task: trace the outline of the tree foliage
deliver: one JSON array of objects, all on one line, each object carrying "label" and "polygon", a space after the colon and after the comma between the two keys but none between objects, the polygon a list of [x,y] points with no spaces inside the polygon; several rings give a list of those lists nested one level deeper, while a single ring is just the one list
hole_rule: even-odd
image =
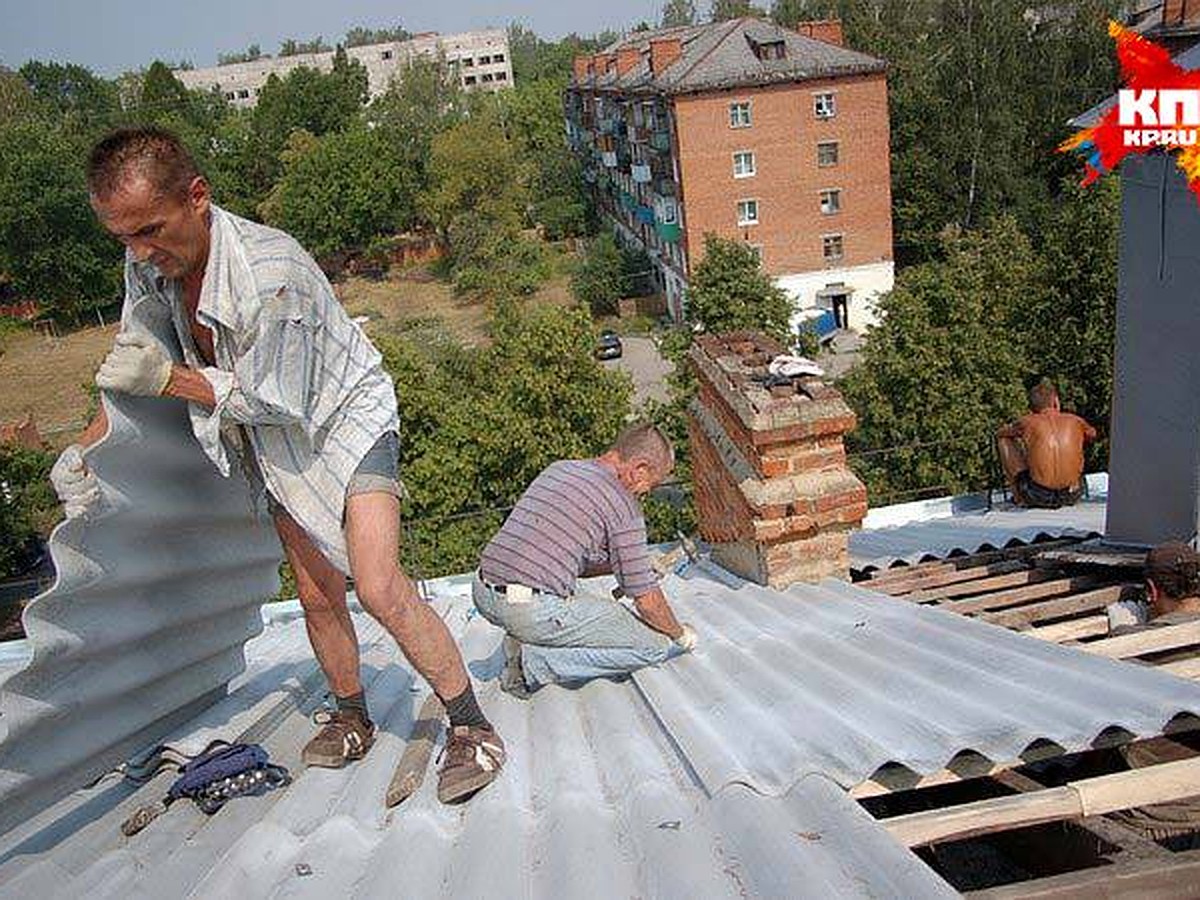
[{"label": "tree foliage", "polygon": [[316,256],[326,256],[341,250],[363,248],[374,238],[407,230],[414,220],[416,186],[396,147],[380,132],[361,127],[317,138],[304,132],[294,132],[284,159],[284,173],[261,210],[268,222],[289,232]]},{"label": "tree foliage", "polygon": [[0,271],[7,273],[18,293],[37,301],[48,313],[64,320],[78,320],[87,309],[112,302],[120,286],[118,246],[102,231],[89,206],[83,175],[84,146],[48,124],[34,121],[0,129]]},{"label": "tree foliage", "polygon": [[668,0],[662,8],[660,20],[661,27],[676,27],[693,25],[697,24],[697,12],[694,0]]},{"label": "tree foliage", "polygon": [[374,29],[369,27],[359,26],[353,27],[346,33],[343,43],[344,47],[352,47],[389,42],[402,42],[411,39],[412,35],[402,26],[398,25],[392,28],[382,28]]},{"label": "tree foliage", "polygon": [[0,443],[0,578],[19,574],[33,561],[37,539],[48,531],[58,512],[57,500],[49,481],[49,472],[54,459],[50,454]]},{"label": "tree foliage", "polygon": [[[590,318],[583,310],[558,307],[526,308],[510,303],[500,305],[493,324],[494,342],[486,348],[465,349],[441,332],[425,330],[380,342],[387,369],[395,381],[401,419],[406,423],[401,452],[401,472],[412,497],[405,507],[407,543],[402,556],[419,575],[467,570],[477,564],[479,551],[501,523],[505,513],[541,469],[556,459],[596,455],[609,445],[628,413],[631,388],[627,375],[601,367],[592,357],[593,336]],[[470,511],[487,511],[480,515],[462,515]]]},{"label": "tree foliage", "polygon": [[244,51],[218,54],[218,66],[222,66],[255,61],[264,57],[260,46],[256,43],[251,45]]},{"label": "tree foliage", "polygon": [[284,57],[307,54],[327,52],[334,49],[325,42],[322,36],[318,36],[308,41],[299,41],[289,38],[281,42],[278,57]]},{"label": "tree foliage", "polygon": [[1014,218],[1006,215],[979,230],[944,236],[945,259],[910,267],[901,274],[894,290],[880,302],[881,324],[871,331],[863,364],[849,373],[841,384],[846,399],[859,416],[858,429],[850,435],[851,449],[867,453],[854,459],[855,469],[866,481],[876,503],[905,498],[905,490],[942,494],[983,487],[995,482],[996,464],[993,436],[997,427],[1023,413],[1026,395],[1023,381],[1036,363],[1029,338],[1018,333],[1017,324],[1027,307],[1045,304],[1044,266]]},{"label": "tree foliage", "polygon": [[694,270],[687,294],[688,317],[696,326],[713,333],[747,329],[758,330],[787,341],[790,329],[791,303],[787,296],[762,269],[758,257],[748,245],[709,233],[705,235],[704,256]]},{"label": "tree foliage", "polygon": [[760,17],[764,15],[762,10],[754,6],[751,0],[711,0],[709,22],[720,22],[743,17]]}]

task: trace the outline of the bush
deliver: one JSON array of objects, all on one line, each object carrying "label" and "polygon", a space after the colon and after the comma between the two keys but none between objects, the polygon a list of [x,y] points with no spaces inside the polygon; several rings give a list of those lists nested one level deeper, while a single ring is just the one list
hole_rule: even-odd
[{"label": "bush", "polygon": [[38,539],[48,533],[58,516],[58,503],[49,479],[49,472],[54,460],[53,454],[0,444],[0,576],[19,575],[35,558]]}]

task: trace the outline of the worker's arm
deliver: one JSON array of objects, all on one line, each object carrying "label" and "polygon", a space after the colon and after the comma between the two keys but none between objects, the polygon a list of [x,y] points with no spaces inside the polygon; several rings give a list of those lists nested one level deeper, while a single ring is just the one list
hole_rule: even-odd
[{"label": "worker's arm", "polygon": [[1085,420],[1078,416],[1083,435],[1083,439],[1085,443],[1092,442],[1096,440],[1098,436],[1097,430]]},{"label": "worker's arm", "polygon": [[634,598],[634,604],[640,616],[649,626],[674,640],[679,639],[683,634],[683,629],[674,614],[665,596],[660,588],[656,586],[648,591]]}]

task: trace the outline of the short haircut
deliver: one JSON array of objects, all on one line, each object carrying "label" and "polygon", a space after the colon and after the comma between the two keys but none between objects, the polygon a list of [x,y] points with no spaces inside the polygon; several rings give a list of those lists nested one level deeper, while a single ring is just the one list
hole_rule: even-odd
[{"label": "short haircut", "polygon": [[132,178],[143,177],[164,196],[185,197],[193,180],[202,174],[190,153],[177,136],[168,130],[152,126],[116,130],[100,140],[90,151],[87,168],[87,187],[91,195],[103,199],[110,197]]},{"label": "short haircut", "polygon": [[1200,555],[1187,544],[1179,542],[1168,542],[1155,547],[1148,552],[1145,563],[1145,577],[1150,580],[1169,598],[1174,600],[1197,595],[1200,591]]},{"label": "short haircut", "polygon": [[663,471],[668,471],[674,467],[674,450],[669,440],[651,423],[639,423],[626,428],[617,438],[612,448],[626,461],[640,459],[648,461]]},{"label": "short haircut", "polygon": [[1048,409],[1059,396],[1057,389],[1053,383],[1044,379],[1031,388],[1029,392],[1029,403],[1031,410],[1038,412]]}]

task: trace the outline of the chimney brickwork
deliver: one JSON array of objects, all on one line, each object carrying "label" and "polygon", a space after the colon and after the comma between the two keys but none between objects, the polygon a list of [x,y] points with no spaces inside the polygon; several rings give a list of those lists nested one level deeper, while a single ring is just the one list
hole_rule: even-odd
[{"label": "chimney brickwork", "polygon": [[770,389],[754,378],[767,375],[767,362],[785,348],[761,334],[743,332],[717,336],[699,336],[690,351],[690,363],[698,381],[698,393],[688,412],[696,506],[702,538],[714,546],[714,559],[742,577],[774,587],[831,576],[846,578],[849,572],[848,536],[868,512],[865,486],[847,467],[842,436],[855,426],[855,416],[835,389],[816,378],[799,378],[794,384]]},{"label": "chimney brickwork", "polygon": [[794,30],[803,35],[820,41],[838,46],[844,46],[843,33],[841,21],[837,19],[821,20],[799,22],[794,26]]}]

